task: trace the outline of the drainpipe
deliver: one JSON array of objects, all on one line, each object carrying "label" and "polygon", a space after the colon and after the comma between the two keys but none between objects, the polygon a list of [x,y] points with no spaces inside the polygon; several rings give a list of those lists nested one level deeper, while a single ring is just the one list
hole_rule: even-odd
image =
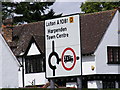
[{"label": "drainpipe", "polygon": [[24,56],[22,54],[22,76],[23,88],[25,86],[24,81]]}]

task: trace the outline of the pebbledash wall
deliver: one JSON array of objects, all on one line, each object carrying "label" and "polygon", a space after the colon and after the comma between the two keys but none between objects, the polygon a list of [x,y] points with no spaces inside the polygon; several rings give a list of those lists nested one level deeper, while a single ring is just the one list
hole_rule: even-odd
[{"label": "pebbledash wall", "polygon": [[4,39],[0,33],[0,88],[18,88],[18,70],[20,65],[19,64],[16,58],[12,52]]}]

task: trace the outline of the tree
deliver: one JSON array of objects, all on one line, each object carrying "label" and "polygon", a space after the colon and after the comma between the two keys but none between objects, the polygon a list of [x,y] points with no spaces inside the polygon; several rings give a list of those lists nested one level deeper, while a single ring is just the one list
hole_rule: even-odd
[{"label": "tree", "polygon": [[49,6],[53,5],[54,2],[4,2],[2,3],[3,9],[3,20],[9,17],[13,17],[14,19],[14,23],[23,22],[29,22],[27,23],[41,21],[47,19],[55,18],[56,17],[60,17],[61,15],[62,14],[56,15],[55,16],[55,12],[51,9],[49,9]]},{"label": "tree", "polygon": [[80,7],[82,11],[86,13],[90,13],[102,11],[109,10],[119,7],[120,7],[120,2],[84,2],[86,3],[82,3],[81,7]]}]

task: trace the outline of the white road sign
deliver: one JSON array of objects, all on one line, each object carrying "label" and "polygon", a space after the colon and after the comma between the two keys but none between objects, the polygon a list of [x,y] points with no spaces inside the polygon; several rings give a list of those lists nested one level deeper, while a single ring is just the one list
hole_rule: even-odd
[{"label": "white road sign", "polygon": [[80,34],[80,19],[79,15],[70,15],[72,16],[68,16],[54,19],[46,20],[45,23],[45,39],[46,57],[46,78],[62,77],[67,76],[76,76],[81,75],[81,57]]}]

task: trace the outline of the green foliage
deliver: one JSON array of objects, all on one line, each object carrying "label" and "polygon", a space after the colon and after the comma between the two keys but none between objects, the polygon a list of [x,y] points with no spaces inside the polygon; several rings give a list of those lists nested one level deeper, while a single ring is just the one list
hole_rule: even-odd
[{"label": "green foliage", "polygon": [[86,13],[90,13],[102,11],[114,9],[120,7],[120,2],[84,2],[86,3],[82,3],[81,8],[82,11]]},{"label": "green foliage", "polygon": [[[49,6],[53,5],[54,2],[19,2],[21,3],[15,2],[3,2],[2,4],[3,8],[2,13],[3,11],[3,20],[9,17],[14,17],[14,23],[23,22],[24,22],[24,21],[29,23],[32,22],[42,21],[43,20],[52,18],[56,17],[60,17],[61,15],[62,14],[58,15],[55,15],[55,12],[51,9],[50,11]],[[15,16],[13,15],[14,13],[18,15],[20,16]]]}]

